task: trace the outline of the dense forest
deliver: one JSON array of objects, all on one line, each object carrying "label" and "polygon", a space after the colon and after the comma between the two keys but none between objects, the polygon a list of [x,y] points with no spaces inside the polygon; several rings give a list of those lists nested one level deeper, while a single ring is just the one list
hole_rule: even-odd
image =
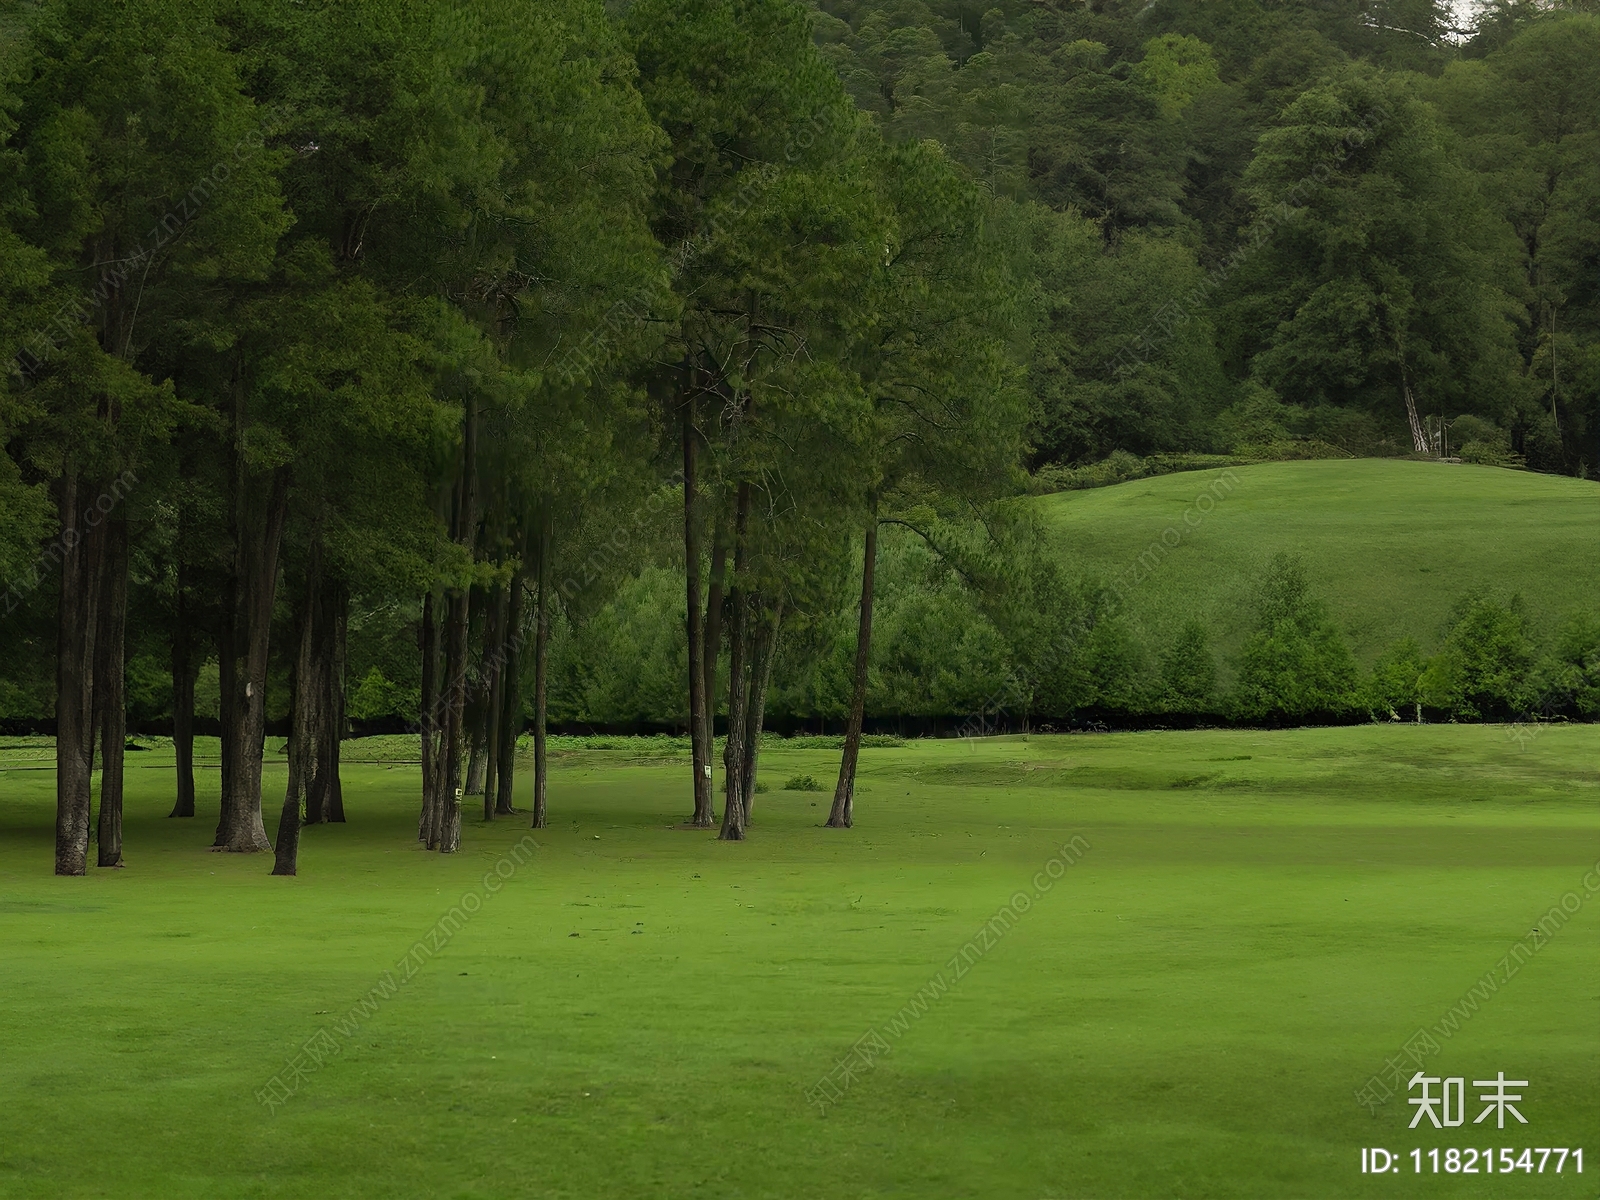
[{"label": "dense forest", "polygon": [[130,728],[170,730],[180,757],[174,817],[195,815],[194,734],[221,736],[220,849],[268,850],[261,777],[269,732],[289,740],[276,869],[292,873],[301,822],[340,821],[339,745],[354,723],[415,731],[424,769],[418,838],[446,852],[459,843],[464,797],[481,795],[485,820],[511,813],[519,733],[532,727],[534,824],[545,822],[546,729],[553,723],[654,724],[692,737],[695,822],[743,838],[766,722],[845,731],[830,825],[851,824],[855,751],[870,720],[1153,714],[1273,719],[1598,713],[1600,625],[1582,613],[1547,634],[1506,597],[1466,596],[1437,648],[1398,643],[1369,671],[1358,667],[1293,558],[1262,564],[1252,639],[1223,671],[1201,625],[1168,646],[1142,646],[1120,619],[1115,590],[1062,562],[1023,496],[1157,469],[1338,456],[1438,457],[1589,478],[1600,432],[1600,15],[1595,4],[1494,0],[1465,28],[1432,0],[1096,0],[1038,3],[595,0],[167,0],[0,0],[0,428],[1,718],[58,737],[57,870],[82,872],[93,836],[102,866],[118,861],[122,760]]}]

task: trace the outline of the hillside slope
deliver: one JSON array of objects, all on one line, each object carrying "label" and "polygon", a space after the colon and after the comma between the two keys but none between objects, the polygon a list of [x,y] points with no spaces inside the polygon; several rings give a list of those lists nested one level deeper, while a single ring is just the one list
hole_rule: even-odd
[{"label": "hillside slope", "polygon": [[[1281,550],[1301,555],[1316,591],[1327,601],[1361,663],[1368,664],[1387,644],[1407,634],[1431,650],[1454,603],[1476,587],[1501,598],[1520,593],[1536,626],[1548,628],[1575,609],[1600,610],[1600,483],[1489,467],[1375,459],[1262,464],[1231,469],[1234,487],[1210,489],[1216,472],[1189,472],[1040,498],[1074,571],[1137,580],[1127,591],[1127,612],[1157,645],[1165,645],[1191,616],[1206,623],[1226,656],[1248,632],[1252,586],[1266,560]],[[1141,553],[1171,528],[1180,532],[1176,547],[1146,559],[1156,565],[1127,574]],[[1213,507],[1195,500],[1203,494],[1218,494]]]}]

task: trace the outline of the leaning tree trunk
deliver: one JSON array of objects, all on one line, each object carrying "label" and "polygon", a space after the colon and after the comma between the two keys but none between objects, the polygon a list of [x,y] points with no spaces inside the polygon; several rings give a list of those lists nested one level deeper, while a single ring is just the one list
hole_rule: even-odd
[{"label": "leaning tree trunk", "polygon": [[58,510],[60,525],[61,568],[57,634],[57,806],[55,840],[55,874],[83,876],[86,872],[93,758],[93,663],[99,601],[100,554],[93,528],[86,537],[80,527],[86,486],[71,469],[58,483]]},{"label": "leaning tree trunk", "polygon": [[484,820],[493,820],[492,802],[487,791],[487,777],[489,753],[486,724],[488,715],[487,705],[482,703],[481,684],[469,684],[469,697],[466,709],[464,742],[468,745],[465,795],[483,795],[485,805]]},{"label": "leaning tree trunk", "polygon": [[171,646],[173,702],[173,737],[176,765],[176,801],[169,818],[192,818],[195,814],[195,786],[193,760],[194,732],[193,725],[196,672],[193,664],[192,643],[189,632],[184,568],[180,559],[177,570],[174,631]]},{"label": "leaning tree trunk", "polygon": [[853,825],[853,792],[863,724],[870,655],[875,567],[878,526],[875,514],[867,523],[863,561],[863,574],[858,633],[851,704],[839,776],[827,827],[848,828]]},{"label": "leaning tree trunk", "polygon": [[[273,849],[264,831],[261,807],[261,789],[265,726],[265,699],[272,613],[278,572],[278,557],[287,506],[288,471],[281,467],[273,472],[259,518],[241,524],[237,532],[236,573],[239,584],[233,615],[232,651],[240,667],[234,682],[234,707],[232,727],[223,729],[224,738],[234,742],[235,769],[231,783],[233,792],[224,805],[222,849],[232,852],[254,852]],[[242,496],[238,511],[245,514],[249,510]],[[241,476],[240,487],[248,486]]]},{"label": "leaning tree trunk", "polygon": [[101,737],[101,786],[97,838],[99,867],[122,866],[122,838],[126,728],[125,681],[125,641],[129,567],[128,527],[125,519],[106,517],[105,558],[95,648],[96,675],[94,697]]},{"label": "leaning tree trunk", "polygon": [[752,656],[745,728],[741,801],[745,825],[750,823],[756,786],[766,698],[778,644],[778,639],[784,604],[779,600],[769,619],[762,622],[755,634]]},{"label": "leaning tree trunk", "polygon": [[747,481],[739,484],[735,529],[734,579],[729,591],[729,644],[730,648],[728,726],[724,750],[724,769],[725,793],[722,824],[718,835],[720,840],[743,840],[745,833],[744,809],[742,805],[744,745],[747,709],[747,682],[750,621],[748,617],[749,599],[742,586],[746,559],[746,533],[750,490]]},{"label": "leaning tree trunk", "polygon": [[497,772],[497,791],[496,812],[501,815],[514,815],[514,795],[516,743],[522,725],[520,673],[521,669],[523,582],[523,576],[520,571],[512,582],[508,606],[507,623],[508,631],[507,654],[502,670],[499,761]]},{"label": "leaning tree trunk", "polygon": [[691,824],[696,827],[710,827],[714,821],[711,775],[712,746],[707,739],[708,723],[702,664],[705,655],[701,606],[700,575],[701,550],[699,529],[695,514],[697,486],[697,445],[692,416],[693,400],[686,400],[682,407],[682,426],[687,655],[689,667],[689,729],[691,738],[694,804]]},{"label": "leaning tree trunk", "polygon": [[534,671],[534,807],[532,828],[545,828],[547,824],[547,786],[548,764],[547,737],[547,680],[550,590],[548,586],[550,527],[547,519],[540,538],[535,624]]},{"label": "leaning tree trunk", "polygon": [[288,749],[288,780],[274,847],[275,860],[271,875],[290,876],[297,874],[297,858],[300,839],[302,798],[310,803],[317,761],[319,712],[325,694],[317,657],[317,627],[321,613],[320,545],[314,538],[307,568],[306,592],[298,615],[297,648],[292,680],[292,721]]}]

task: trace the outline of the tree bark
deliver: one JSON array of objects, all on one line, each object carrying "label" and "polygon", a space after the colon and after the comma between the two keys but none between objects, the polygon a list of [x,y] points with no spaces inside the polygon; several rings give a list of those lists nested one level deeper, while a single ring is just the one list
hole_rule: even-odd
[{"label": "tree bark", "polygon": [[171,646],[173,701],[173,736],[176,764],[176,800],[170,818],[191,818],[195,816],[195,786],[193,762],[193,723],[196,670],[193,664],[192,644],[188,624],[185,570],[180,558],[177,570],[174,629]]},{"label": "tree bark", "polygon": [[524,573],[520,571],[511,584],[507,615],[508,649],[502,672],[502,695],[500,760],[497,775],[497,813],[503,815],[515,814],[514,797],[516,744],[521,728],[521,668]]},{"label": "tree bark", "polygon": [[58,483],[58,507],[62,561],[58,605],[57,654],[57,802],[54,869],[56,874],[79,876],[86,874],[93,757],[93,661],[99,599],[98,554],[92,538],[79,529],[83,494],[89,491],[71,468]]},{"label": "tree bark", "polygon": [[128,528],[126,520],[120,516],[105,518],[105,555],[95,648],[96,675],[94,697],[101,737],[101,786],[97,838],[99,867],[121,867],[126,729],[125,682],[125,643],[129,564]]},{"label": "tree bark", "polygon": [[761,738],[764,727],[764,713],[767,693],[778,646],[778,638],[784,606],[780,599],[775,606],[769,619],[763,621],[756,632],[751,664],[749,694],[745,727],[741,801],[745,825],[749,826],[756,790]]},{"label": "tree bark", "polygon": [[[445,765],[440,813],[438,847],[440,853],[453,853],[460,847],[462,786],[466,755],[470,602],[470,588],[463,588],[450,594],[445,644],[444,697],[446,702],[444,759]],[[476,396],[470,393],[465,400],[463,453],[452,528],[456,543],[471,551],[476,529],[476,456],[478,432]]]},{"label": "tree bark", "polygon": [[325,683],[318,658],[318,628],[322,614],[320,543],[313,537],[308,563],[305,593],[297,615],[296,655],[292,675],[292,721],[288,749],[288,781],[274,846],[275,856],[272,876],[294,876],[297,872],[297,857],[300,838],[302,798],[312,808],[313,778],[318,765],[318,713],[325,699]]},{"label": "tree bark", "polygon": [[419,636],[421,663],[421,686],[419,720],[419,734],[422,780],[422,804],[417,838],[432,849],[433,809],[437,793],[434,768],[435,754],[435,717],[438,702],[436,629],[433,612],[433,596],[431,590],[423,596],[420,620]]},{"label": "tree bark", "polygon": [[318,781],[323,791],[322,803],[325,820],[330,823],[346,823],[346,817],[343,803],[341,771],[342,740],[346,725],[346,677],[349,600],[349,588],[342,581],[323,585],[325,606],[321,626],[330,643],[324,682],[327,698],[319,733],[321,744],[318,756]]},{"label": "tree bark", "polygon": [[[238,583],[233,612],[232,652],[242,669],[235,674],[232,727],[223,729],[224,739],[233,742],[235,767],[231,781],[232,792],[224,806],[224,825],[221,848],[230,852],[255,852],[273,849],[264,831],[261,806],[261,780],[265,732],[265,700],[272,612],[277,583],[279,550],[287,507],[288,469],[280,466],[270,477],[260,515],[240,524],[236,533],[235,573]],[[242,496],[238,511],[244,515],[249,509]]]},{"label": "tree bark", "polygon": [[729,592],[729,642],[730,652],[728,726],[724,750],[725,798],[719,840],[744,840],[745,824],[743,802],[743,771],[749,639],[749,598],[744,591],[743,576],[746,560],[746,532],[750,492],[749,483],[743,481],[739,484],[735,525],[734,577]]},{"label": "tree bark", "polygon": [[[728,546],[723,514],[719,514],[714,537],[705,619],[703,627],[704,653],[704,672],[703,693],[705,697],[706,723],[705,743],[708,748],[707,761],[714,764],[715,719],[718,706],[718,660],[720,655],[725,578]],[[711,786],[714,794],[714,778]]]},{"label": "tree bark", "polygon": [[874,512],[866,527],[863,563],[863,577],[851,704],[838,781],[827,825],[832,828],[850,828],[853,823],[853,792],[863,724],[871,641],[875,567],[878,523]]},{"label": "tree bark", "polygon": [[548,660],[550,529],[547,517],[540,536],[535,622],[534,675],[534,775],[533,828],[545,828],[547,824],[548,753],[547,748],[547,664]]},{"label": "tree bark", "polygon": [[489,612],[485,657],[489,672],[486,702],[486,758],[484,784],[484,819],[489,822],[496,815],[498,774],[501,754],[503,695],[505,664],[510,645],[507,628],[509,583],[497,586]]},{"label": "tree bark", "polygon": [[703,667],[704,651],[700,582],[701,545],[695,510],[697,487],[697,450],[692,398],[682,404],[682,433],[687,646],[689,670],[689,723],[691,736],[694,804],[691,822],[693,826],[709,828],[715,820],[711,782],[712,746],[705,735],[708,725]]}]

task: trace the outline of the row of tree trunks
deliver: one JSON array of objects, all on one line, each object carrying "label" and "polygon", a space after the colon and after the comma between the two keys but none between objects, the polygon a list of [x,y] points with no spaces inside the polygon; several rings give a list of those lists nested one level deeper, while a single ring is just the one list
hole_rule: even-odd
[{"label": "row of tree trunks", "polygon": [[701,545],[697,515],[698,469],[698,435],[693,420],[695,373],[691,364],[686,366],[688,392],[681,406],[682,436],[687,655],[689,667],[689,722],[691,739],[694,801],[691,823],[694,827],[710,828],[715,820],[711,777],[713,745],[708,735],[709,728],[703,664],[706,653],[700,581]]},{"label": "row of tree trunks", "polygon": [[265,697],[272,611],[277,585],[279,552],[287,511],[288,469],[280,466],[265,480],[249,478],[240,466],[233,500],[235,552],[220,671],[224,685],[222,732],[223,784],[220,820],[213,847],[234,853],[272,850],[262,822],[261,781],[265,731]]},{"label": "row of tree trunks", "polygon": [[104,520],[104,554],[95,648],[94,709],[101,740],[101,782],[99,815],[97,827],[98,867],[122,866],[122,836],[125,740],[126,736],[125,677],[125,642],[129,573],[129,534],[127,522],[120,515]]},{"label": "row of tree trunks", "polygon": [[863,562],[863,577],[851,704],[839,775],[827,826],[834,828],[850,828],[853,823],[853,793],[863,725],[872,629],[874,584],[878,523],[875,508],[866,526]]},{"label": "row of tree trunks", "polygon": [[84,499],[95,493],[70,467],[56,485],[62,555],[57,630],[57,806],[55,840],[55,874],[80,876],[86,873],[93,760],[94,695],[94,655],[99,610],[102,527],[83,530]]},{"label": "row of tree trunks", "polygon": [[743,586],[747,562],[746,538],[750,500],[750,484],[742,480],[738,487],[734,528],[734,560],[732,585],[729,589],[729,665],[728,726],[724,749],[724,774],[725,796],[722,821],[718,836],[720,840],[744,840],[746,822],[742,800],[744,785],[744,739],[747,717],[747,666],[750,599]]}]

